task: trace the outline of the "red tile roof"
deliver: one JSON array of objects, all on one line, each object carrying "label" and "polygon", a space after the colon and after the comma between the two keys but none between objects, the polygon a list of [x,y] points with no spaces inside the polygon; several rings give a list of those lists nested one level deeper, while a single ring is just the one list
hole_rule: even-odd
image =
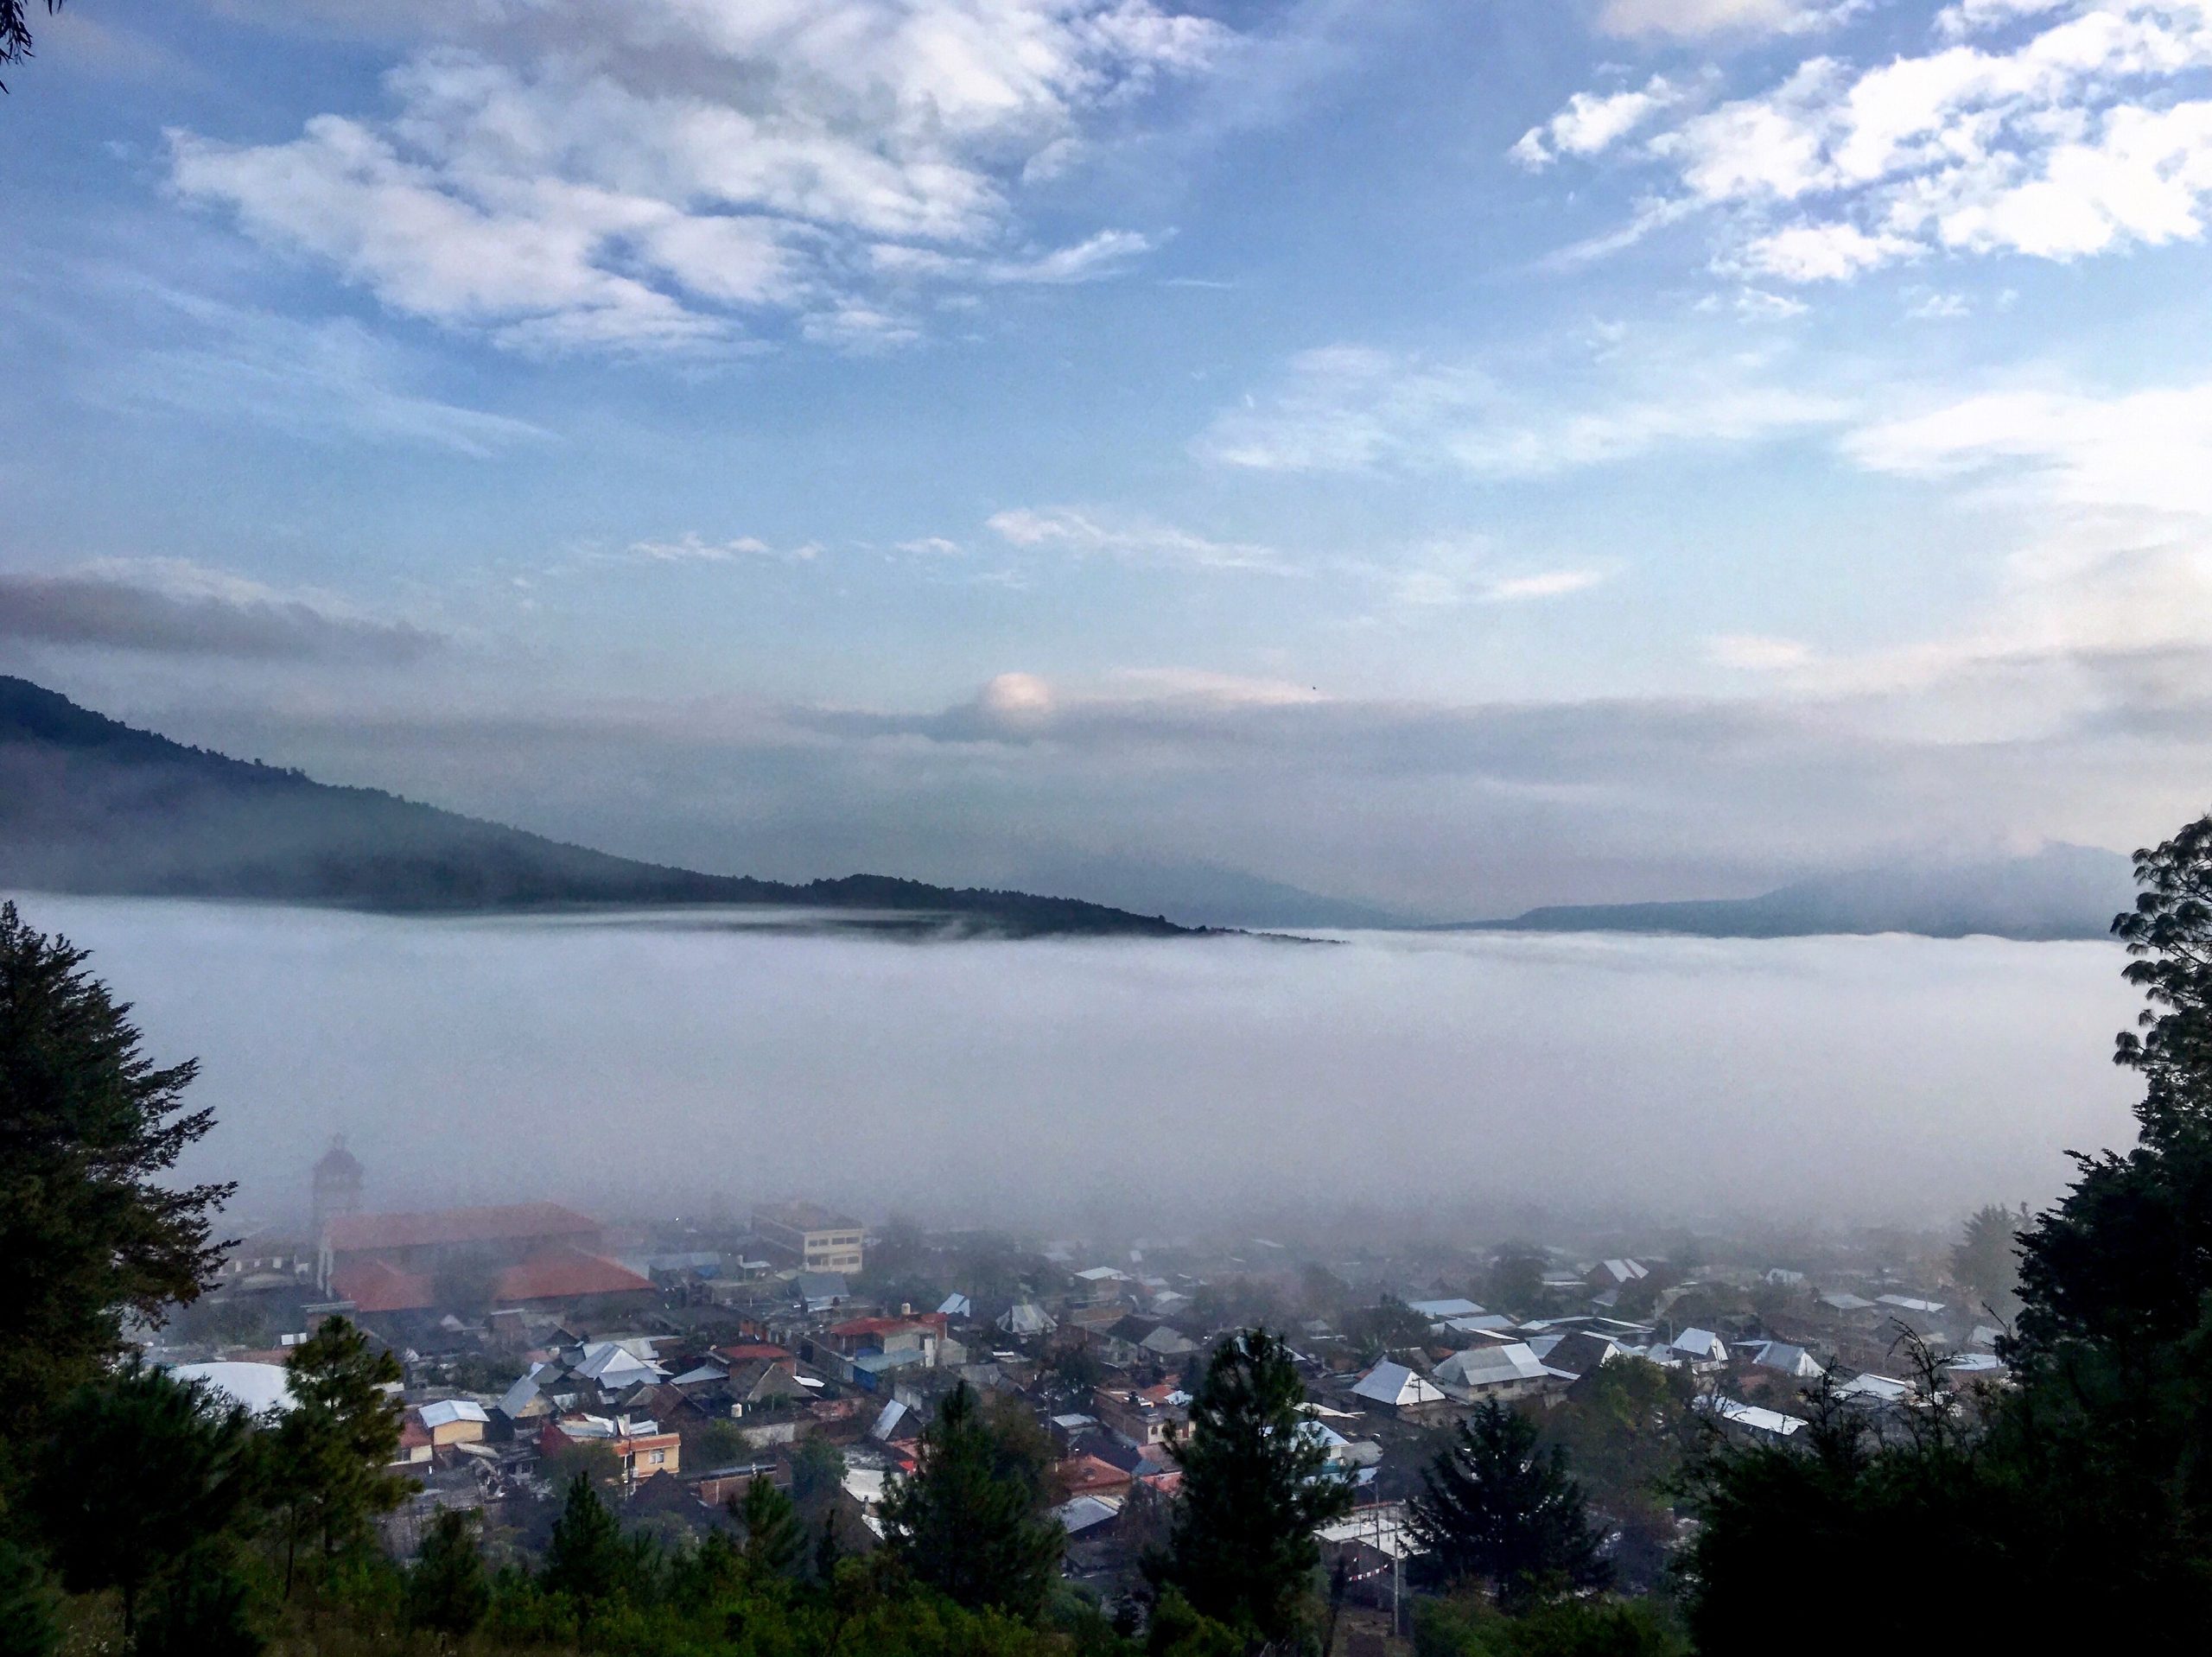
[{"label": "red tile roof", "polygon": [[1096,1457],[1085,1454],[1075,1457],[1061,1463],[1058,1470],[1060,1479],[1071,1497],[1125,1488],[1132,1482],[1131,1475]]},{"label": "red tile roof", "polygon": [[434,1300],[431,1281],[428,1275],[409,1272],[379,1258],[369,1257],[348,1260],[333,1270],[330,1290],[339,1298],[353,1302],[359,1312],[383,1313],[429,1308]]},{"label": "red tile roof", "polygon": [[597,1222],[573,1209],[550,1202],[461,1209],[416,1213],[346,1215],[332,1219],[327,1231],[333,1252],[346,1253],[427,1246],[596,1236],[601,1228]]},{"label": "red tile roof", "polygon": [[502,1301],[522,1302],[654,1290],[652,1281],[607,1257],[562,1244],[537,1253],[530,1259],[499,1273],[497,1294]]}]

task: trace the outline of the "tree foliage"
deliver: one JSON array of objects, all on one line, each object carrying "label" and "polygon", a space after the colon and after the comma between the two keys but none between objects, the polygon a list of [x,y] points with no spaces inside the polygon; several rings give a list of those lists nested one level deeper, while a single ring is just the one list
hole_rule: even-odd
[{"label": "tree foliage", "polygon": [[223,1533],[237,1518],[251,1491],[250,1419],[242,1408],[225,1402],[202,1383],[178,1381],[166,1371],[132,1364],[108,1380],[83,1385],[54,1413],[35,1476],[33,1502],[42,1538],[71,1592],[113,1588],[118,1592],[126,1635],[136,1629],[140,1598],[148,1585],[208,1539]]},{"label": "tree foliage", "polygon": [[1453,1444],[1423,1470],[1423,1491],[1410,1503],[1413,1527],[1447,1581],[1478,1580],[1500,1603],[1520,1605],[1560,1592],[1604,1586],[1611,1574],[1599,1554],[1599,1539],[1589,1524],[1584,1492],[1568,1470],[1565,1450],[1558,1444],[1540,1450],[1538,1427],[1526,1417],[1494,1400],[1487,1400],[1458,1426]]},{"label": "tree foliage", "polygon": [[964,1381],[947,1395],[919,1444],[917,1474],[893,1481],[880,1508],[888,1550],[918,1579],[968,1609],[995,1608],[1029,1620],[1040,1615],[1065,1547],[1066,1532],[1044,1508],[1044,1493],[1027,1471],[1022,1456]]},{"label": "tree foliage", "polygon": [[1319,1556],[1314,1529],[1350,1510],[1351,1482],[1329,1466],[1325,1447],[1303,1413],[1304,1390],[1285,1343],[1262,1328],[1240,1334],[1216,1349],[1192,1403],[1189,1431],[1170,1446],[1184,1476],[1166,1549],[1146,1565],[1157,1590],[1175,1590],[1196,1613],[1264,1641],[1290,1639],[1303,1622]]},{"label": "tree foliage", "polygon": [[[32,57],[33,42],[26,0],[0,0],[0,67],[12,67]],[[61,0],[45,0],[47,12],[50,16],[60,9]],[[0,92],[5,92],[4,83],[0,83]]]},{"label": "tree foliage", "polygon": [[462,1510],[446,1509],[437,1513],[423,1539],[417,1559],[407,1574],[404,1618],[410,1627],[427,1631],[456,1646],[481,1623],[490,1609],[491,1584],[479,1542],[477,1515]]},{"label": "tree foliage", "polygon": [[744,1532],[743,1563],[756,1583],[794,1578],[804,1563],[807,1548],[805,1533],[795,1503],[765,1476],[756,1476],[749,1483],[742,1501],[732,1503]]},{"label": "tree foliage", "polygon": [[386,1391],[403,1378],[398,1361],[345,1318],[333,1316],[291,1352],[288,1373],[295,1405],[278,1418],[267,1433],[268,1495],[284,1540],[284,1590],[290,1594],[302,1548],[328,1562],[362,1543],[374,1518],[396,1508],[412,1487],[410,1481],[388,1470],[398,1453],[401,1406]]},{"label": "tree foliage", "polygon": [[211,1241],[212,1217],[233,1188],[226,1184],[173,1188],[162,1179],[213,1123],[211,1110],[185,1111],[181,1100],[197,1068],[192,1061],[161,1068],[142,1052],[140,1033],[103,986],[83,969],[86,952],[33,930],[10,904],[0,905],[0,1258],[10,1264],[0,1279],[0,1393],[17,1412],[16,1429],[29,1427],[43,1407],[99,1373],[123,1351],[122,1321],[129,1314],[158,1324],[167,1305],[194,1299],[228,1245]]}]

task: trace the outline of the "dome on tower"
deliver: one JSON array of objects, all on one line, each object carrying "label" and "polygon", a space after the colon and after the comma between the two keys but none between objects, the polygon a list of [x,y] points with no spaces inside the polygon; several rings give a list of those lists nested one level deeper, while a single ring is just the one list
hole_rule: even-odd
[{"label": "dome on tower", "polygon": [[319,1184],[359,1184],[365,1171],[361,1164],[346,1149],[344,1134],[334,1134],[330,1148],[315,1165],[313,1172],[315,1182]]}]

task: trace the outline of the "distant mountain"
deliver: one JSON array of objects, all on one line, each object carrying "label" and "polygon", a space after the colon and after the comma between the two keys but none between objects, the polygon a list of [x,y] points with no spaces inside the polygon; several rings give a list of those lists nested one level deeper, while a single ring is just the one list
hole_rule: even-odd
[{"label": "distant mountain", "polygon": [[324,785],[299,772],[236,759],[130,727],[22,679],[0,676],[0,887],[92,893],[267,899],[400,911],[509,911],[575,905],[728,905],[843,911],[854,919],[887,915],[885,930],[987,932],[1016,936],[1079,935],[1189,936],[1192,929],[1097,904],[1014,892],[952,889],[867,873],[795,885],[658,866],[591,850],[365,789]]},{"label": "distant mountain", "polygon": [[1160,863],[1070,851],[1043,854],[1018,861],[1007,871],[1021,886],[1082,893],[1094,900],[1124,908],[1158,910],[1186,924],[1232,929],[1391,930],[1410,924],[1404,914],[1212,865]]},{"label": "distant mountain", "polygon": [[1444,930],[1662,933],[1721,937],[1775,937],[1828,934],[1911,933],[1942,938],[1985,935],[2032,941],[2107,937],[2113,916],[2133,905],[2132,860],[2116,852],[2055,843],[2033,854],[1999,860],[1889,867],[1805,881],[1745,898],[1541,907],[1510,919],[1469,923]]}]

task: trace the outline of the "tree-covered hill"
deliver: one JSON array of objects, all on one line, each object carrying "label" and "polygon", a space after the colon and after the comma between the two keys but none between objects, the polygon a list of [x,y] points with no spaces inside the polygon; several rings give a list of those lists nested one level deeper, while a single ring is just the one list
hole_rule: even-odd
[{"label": "tree-covered hill", "polygon": [[948,888],[866,873],[798,885],[696,872],[626,859],[367,789],[326,785],[302,774],[193,747],[120,723],[22,678],[0,676],[0,887],[92,893],[263,899],[420,911],[507,911],[575,905],[715,905],[799,908],[891,917],[890,926],[1014,935],[1185,935],[1190,929],[1104,905],[1016,892]]}]

